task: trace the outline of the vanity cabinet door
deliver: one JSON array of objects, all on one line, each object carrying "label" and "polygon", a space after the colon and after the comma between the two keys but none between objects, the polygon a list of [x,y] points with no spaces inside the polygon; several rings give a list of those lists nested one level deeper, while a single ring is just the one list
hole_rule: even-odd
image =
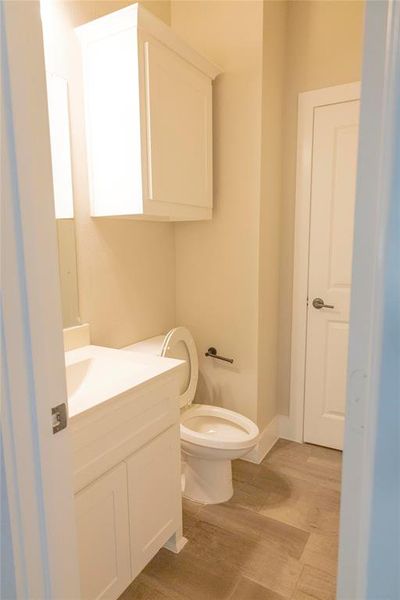
[{"label": "vanity cabinet door", "polygon": [[[151,205],[162,214],[169,214],[173,219],[186,218],[210,218],[212,204],[212,80],[192,65],[185,59],[147,35],[141,34],[142,51],[144,66],[145,121],[146,135],[142,137],[147,146],[145,205],[151,211]],[[194,208],[200,209],[204,212],[193,212]]]},{"label": "vanity cabinet door", "polygon": [[131,456],[127,462],[128,471],[129,505],[131,544],[132,578],[136,577],[158,551],[177,530],[181,525],[180,453],[179,425],[174,425]]},{"label": "vanity cabinet door", "polygon": [[122,463],[104,475],[78,493],[75,498],[77,528],[81,583],[81,598],[85,600],[117,599],[129,584],[131,580],[129,528],[127,478],[126,464]]}]

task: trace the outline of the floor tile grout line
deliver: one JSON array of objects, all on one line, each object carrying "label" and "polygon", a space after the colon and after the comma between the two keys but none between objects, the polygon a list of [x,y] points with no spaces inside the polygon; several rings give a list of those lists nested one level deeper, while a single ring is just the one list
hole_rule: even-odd
[{"label": "floor tile grout line", "polygon": [[238,505],[239,508],[243,511],[256,514],[258,516],[264,520],[268,521],[272,521],[274,524],[278,525],[282,525],[288,528],[291,528],[299,531],[303,533],[309,534],[312,532],[309,532],[295,525],[288,524],[268,515],[262,515],[264,514],[257,512],[259,511],[254,511],[249,508],[244,506]]},{"label": "floor tile grout line", "polygon": [[235,592],[239,586],[240,582],[240,576],[239,576],[237,581],[236,584],[233,589],[229,595],[226,600],[231,600]]}]

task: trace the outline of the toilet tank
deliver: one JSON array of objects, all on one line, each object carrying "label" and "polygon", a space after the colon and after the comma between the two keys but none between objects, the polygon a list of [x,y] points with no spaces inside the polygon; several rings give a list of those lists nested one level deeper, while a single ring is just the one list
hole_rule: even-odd
[{"label": "toilet tank", "polygon": [[161,355],[161,351],[166,334],[164,334],[149,338],[144,340],[133,344],[123,348],[123,350],[138,352],[157,355]]},{"label": "toilet tank", "polygon": [[[192,371],[190,358],[187,347],[184,341],[178,339],[171,350],[170,348],[167,356],[185,361],[185,369],[180,370],[179,397],[181,407],[192,402],[194,397],[197,383],[197,369]],[[123,348],[123,350],[161,356],[163,346],[168,334],[162,334],[136,343]],[[189,388],[192,384],[192,389]]]}]

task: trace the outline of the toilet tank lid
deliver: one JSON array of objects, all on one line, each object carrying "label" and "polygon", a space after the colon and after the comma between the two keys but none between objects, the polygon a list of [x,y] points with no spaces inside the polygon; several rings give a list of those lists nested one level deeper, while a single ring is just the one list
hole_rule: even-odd
[{"label": "toilet tank lid", "polygon": [[176,327],[166,334],[158,335],[130,345],[123,348],[123,350],[144,353],[173,358],[175,358],[174,349],[181,342],[185,344],[189,358],[189,383],[185,391],[179,397],[179,402],[180,408],[191,404],[194,400],[198,379],[198,356],[194,340],[189,330],[184,327]]}]

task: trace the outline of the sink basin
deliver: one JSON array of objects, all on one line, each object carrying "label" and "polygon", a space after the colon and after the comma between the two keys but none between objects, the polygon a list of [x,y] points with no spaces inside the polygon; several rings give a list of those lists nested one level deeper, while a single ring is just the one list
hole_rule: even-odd
[{"label": "sink basin", "polygon": [[68,398],[71,398],[77,391],[84,381],[93,362],[93,358],[88,358],[77,362],[70,364],[66,366],[66,374],[67,392]]},{"label": "sink basin", "polygon": [[129,353],[119,350],[90,345],[70,351],[65,354],[66,364],[66,374],[69,416],[71,417],[88,410],[129,390],[140,387],[166,373],[183,367],[184,361],[137,353]]}]

